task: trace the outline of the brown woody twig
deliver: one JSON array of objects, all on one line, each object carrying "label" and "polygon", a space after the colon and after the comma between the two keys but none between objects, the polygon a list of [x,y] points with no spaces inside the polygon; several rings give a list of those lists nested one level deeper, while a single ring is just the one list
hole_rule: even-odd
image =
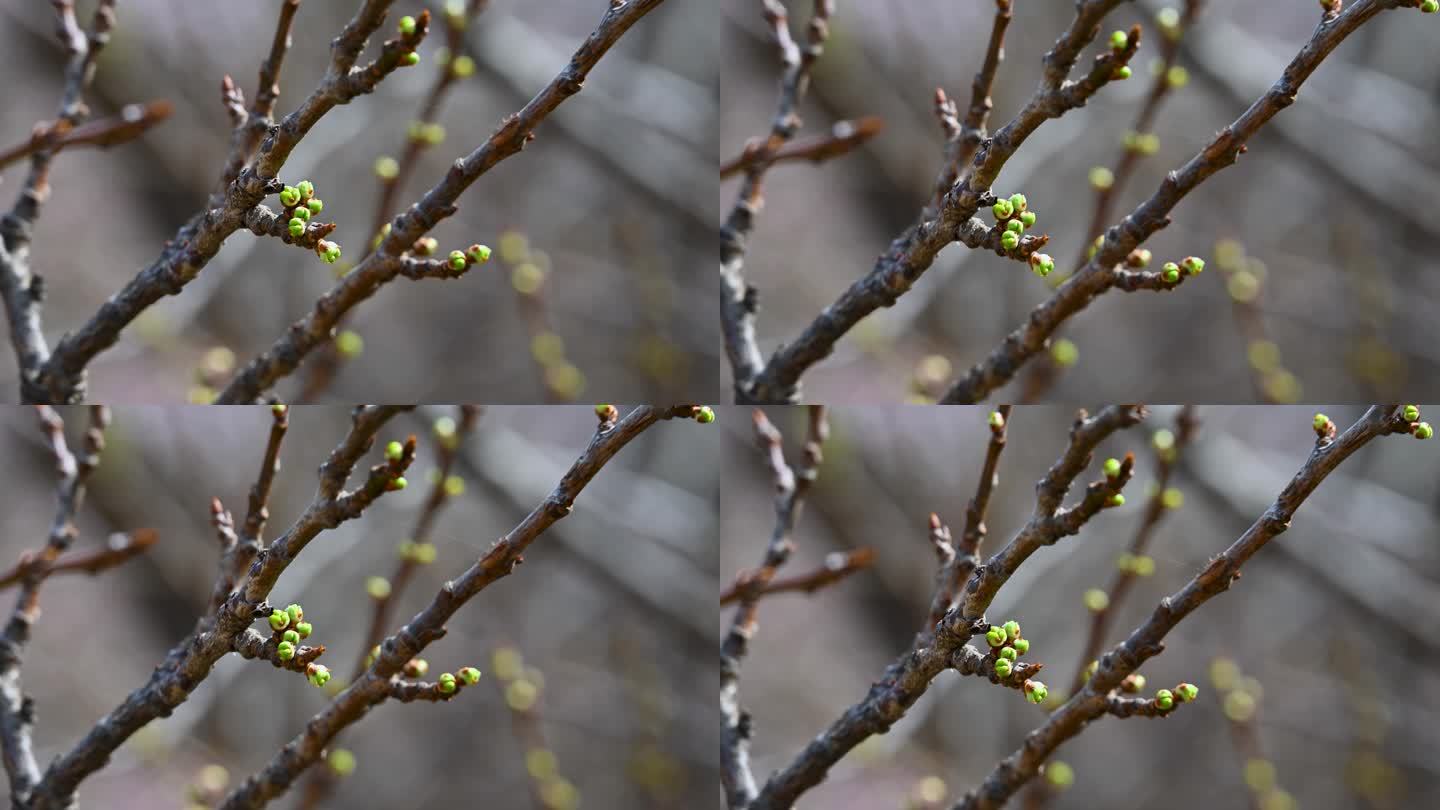
[{"label": "brown woody twig", "polygon": [[742,172],[747,172],[758,168],[762,160],[767,160],[771,166],[779,163],[805,161],[817,163],[843,156],[863,145],[880,133],[884,126],[883,119],[875,116],[866,116],[859,119],[835,122],[829,134],[786,142],[767,154],[764,148],[765,141],[755,140],[748,143],[740,155],[722,162],[720,166],[720,176],[722,180]]},{"label": "brown woody twig", "polygon": [[872,565],[875,557],[874,549],[861,548],[847,552],[834,552],[826,556],[823,565],[806,573],[775,578],[762,588],[757,588],[755,581],[749,572],[744,572],[720,595],[720,605],[724,607],[746,598],[759,599],[773,594],[797,592],[811,594],[830,585],[835,584]]}]

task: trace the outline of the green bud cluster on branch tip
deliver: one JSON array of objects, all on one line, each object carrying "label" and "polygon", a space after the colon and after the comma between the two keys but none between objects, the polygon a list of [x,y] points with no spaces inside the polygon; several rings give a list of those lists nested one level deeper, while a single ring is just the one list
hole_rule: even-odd
[{"label": "green bud cluster on branch tip", "polygon": [[1109,42],[1112,49],[1118,52],[1126,49],[1129,43],[1128,35],[1124,31],[1116,30],[1111,34]]},{"label": "green bud cluster on branch tip", "polygon": [[1206,264],[1203,259],[1195,256],[1186,256],[1180,263],[1180,265],[1187,275],[1199,275],[1204,269]]},{"label": "green bud cluster on branch tip", "polygon": [[1414,422],[1418,420],[1420,416],[1420,411],[1417,405],[1404,405],[1402,412],[1402,418],[1408,422]]},{"label": "green bud cluster on branch tip", "polygon": [[327,666],[321,664],[311,663],[306,666],[306,674],[309,681],[317,687],[322,687],[331,680],[331,674]]},{"label": "green bud cluster on branch tip", "polygon": [[414,34],[416,30],[416,21],[414,17],[407,15],[401,17],[398,22],[398,29],[400,33],[406,36],[410,36]]},{"label": "green bud cluster on branch tip", "polygon": [[447,672],[441,674],[437,680],[437,686],[440,692],[446,694],[450,694],[456,692],[456,680],[454,674]]},{"label": "green bud cluster on branch tip", "polygon": [[1180,276],[1180,268],[1175,262],[1167,262],[1162,267],[1162,277],[1166,283],[1178,283]]},{"label": "green bud cluster on branch tip", "polygon": [[289,641],[282,641],[277,646],[277,655],[280,660],[285,661],[293,659],[296,651],[295,644]]},{"label": "green bud cluster on branch tip", "polygon": [[1003,657],[999,657],[994,663],[994,672],[997,677],[1003,680],[1009,677],[1013,671],[1013,665],[1012,661]]},{"label": "green bud cluster on branch tip", "polygon": [[465,269],[468,265],[464,251],[452,250],[448,256],[448,261],[449,265],[452,269],[457,271]]},{"label": "green bud cluster on branch tip", "polygon": [[1107,459],[1103,465],[1103,471],[1107,478],[1114,478],[1118,477],[1121,471],[1121,462],[1117,459],[1112,457]]},{"label": "green bud cluster on branch tip", "polygon": [[1044,683],[1036,680],[1027,680],[1023,683],[1023,688],[1026,698],[1031,702],[1035,704],[1039,704],[1043,702],[1048,695],[1048,689]]},{"label": "green bud cluster on branch tip", "polygon": [[1178,684],[1174,690],[1176,698],[1179,702],[1190,702],[1195,700],[1198,696],[1198,686],[1187,682]]},{"label": "green bud cluster on branch tip", "polygon": [[457,675],[462,682],[468,685],[473,685],[479,681],[481,677],[481,673],[478,668],[466,666],[457,671]]},{"label": "green bud cluster on branch tip", "polygon": [[466,251],[466,255],[470,262],[475,263],[484,263],[489,262],[492,252],[490,247],[480,244],[471,244]]},{"label": "green bud cluster on branch tip", "polygon": [[694,417],[697,422],[704,424],[708,424],[714,422],[716,417],[713,409],[709,406],[700,406],[694,410]]},{"label": "green bud cluster on branch tip", "polygon": [[404,451],[404,447],[400,441],[391,441],[386,445],[385,452],[385,456],[388,461],[397,462],[402,459]]},{"label": "green bud cluster on branch tip", "polygon": [[1330,423],[1330,419],[1324,413],[1317,413],[1312,420],[1312,425],[1317,432],[1322,432],[1326,430]]},{"label": "green bud cluster on branch tip", "polygon": [[993,411],[989,414],[988,423],[990,427],[997,429],[1003,428],[1005,424],[1004,416],[998,411]]},{"label": "green bud cluster on branch tip", "polygon": [[1168,710],[1174,707],[1174,696],[1171,690],[1165,689],[1158,690],[1154,699],[1157,706],[1163,710]]},{"label": "green bud cluster on branch tip", "polygon": [[331,241],[325,240],[319,240],[316,245],[315,250],[325,263],[329,264],[333,264],[338,261],[341,255],[341,250],[339,245]]},{"label": "green bud cluster on branch tip", "polygon": [[1411,432],[1414,437],[1421,440],[1430,439],[1433,435],[1433,427],[1427,422],[1419,422],[1412,426]]},{"label": "green bud cluster on branch tip", "polygon": [[1052,257],[1047,254],[1041,253],[1033,253],[1029,259],[1029,263],[1034,273],[1038,276],[1043,278],[1049,275],[1054,269],[1054,261]]}]

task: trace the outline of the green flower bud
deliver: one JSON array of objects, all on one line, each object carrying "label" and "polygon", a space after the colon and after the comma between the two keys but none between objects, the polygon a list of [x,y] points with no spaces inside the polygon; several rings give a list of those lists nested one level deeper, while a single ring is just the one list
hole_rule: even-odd
[{"label": "green flower bud", "polygon": [[422,658],[413,658],[402,667],[403,674],[407,677],[414,678],[419,678],[424,676],[428,671],[428,661]]},{"label": "green flower bud", "polygon": [[1198,687],[1190,683],[1180,683],[1175,690],[1175,697],[1180,702],[1187,702],[1194,701],[1198,696]]},{"label": "green flower bud", "polygon": [[1106,167],[1102,166],[1095,166],[1089,171],[1088,178],[1090,184],[1094,189],[1102,191],[1107,190],[1113,187],[1115,179],[1113,171]]},{"label": "green flower bud", "polygon": [[284,404],[276,403],[271,405],[272,413],[276,416],[282,416],[287,413],[288,407]]},{"label": "green flower bud", "polygon": [[295,656],[296,648],[294,643],[287,641],[282,641],[277,646],[277,655],[280,660],[285,661],[291,660]]},{"label": "green flower bud", "polygon": [[434,562],[436,558],[436,546],[432,543],[421,543],[414,547],[412,559],[418,564],[429,564]]},{"label": "green flower bud", "polygon": [[445,694],[450,694],[456,692],[456,680],[454,674],[447,672],[441,674],[437,680],[437,684],[439,691]]},{"label": "green flower bud", "polygon": [[1004,416],[998,411],[992,411],[988,418],[988,424],[993,428],[998,429],[1003,428],[1005,423]]},{"label": "green flower bud", "polygon": [[404,451],[404,447],[400,441],[391,441],[386,445],[385,456],[388,461],[395,462],[402,460]]},{"label": "green flower bud", "polygon": [[1083,602],[1086,608],[1092,612],[1098,613],[1107,609],[1109,605],[1109,596],[1104,590],[1096,588],[1094,589],[1088,589],[1083,596]]},{"label": "green flower bud", "polygon": [[994,663],[994,674],[1001,679],[1006,679],[1013,673],[1013,665],[1011,661],[1003,657],[997,659]]},{"label": "green flower bud", "polygon": [[1023,656],[1028,652],[1030,645],[1030,641],[1027,639],[1022,638],[1014,640],[1012,646],[1018,656]]},{"label": "green flower bud", "polygon": [[301,638],[299,634],[296,630],[286,630],[282,636],[282,640],[291,644],[298,644]]},{"label": "green flower bud", "polygon": [[289,186],[284,186],[279,196],[281,203],[287,208],[295,206],[300,202],[301,197],[300,193],[295,187]]},{"label": "green flower bud", "polygon": [[1418,422],[1412,428],[1412,435],[1416,438],[1421,440],[1430,439],[1433,435],[1433,430],[1431,425],[1427,422]]},{"label": "green flower bud", "polygon": [[1108,505],[1112,507],[1119,507],[1125,505],[1125,496],[1121,493],[1115,493],[1109,498]]},{"label": "green flower bud", "polygon": [[450,497],[458,497],[464,494],[465,484],[462,477],[455,475],[450,475],[445,478],[442,486],[445,494]]},{"label": "green flower bud", "polygon": [[302,237],[306,230],[306,224],[303,219],[296,217],[290,219],[288,223],[288,232],[292,238],[298,238]]},{"label": "green flower bud", "polygon": [[715,414],[713,410],[710,406],[701,406],[695,413],[694,419],[698,422],[704,424],[714,423],[715,419]]},{"label": "green flower bud", "polygon": [[1006,634],[1007,640],[1013,641],[1019,638],[1021,629],[1017,621],[1010,620],[1004,623],[1003,628]]},{"label": "green flower bud", "polygon": [[302,621],[295,624],[295,631],[300,639],[307,639],[311,634],[313,629],[311,624],[307,622]]},{"label": "green flower bud", "polygon": [[481,677],[481,671],[474,667],[463,667],[457,673],[459,679],[467,685],[473,685],[478,682]]},{"label": "green flower bud", "polygon": [[1147,577],[1153,575],[1155,568],[1154,559],[1147,555],[1141,555],[1134,558],[1133,564],[1131,570],[1136,576]]},{"label": "green flower bud", "polygon": [[301,622],[304,618],[304,614],[303,607],[297,603],[292,603],[286,607],[285,611],[288,617],[291,622]]},{"label": "green flower bud", "polygon": [[1122,65],[1116,69],[1112,75],[1113,80],[1124,80],[1128,79],[1133,75],[1131,68],[1127,65]]},{"label": "green flower bud", "polygon": [[347,776],[354,772],[357,764],[355,755],[347,749],[332,749],[326,756],[326,762],[332,772],[341,777]]},{"label": "green flower bud", "polygon": [[278,631],[284,630],[290,623],[289,616],[283,611],[273,611],[269,617],[269,623],[273,630]]},{"label": "green flower bud", "polygon": [[1019,655],[1013,647],[1008,646],[1000,648],[998,654],[1001,659],[1007,660],[1012,662],[1016,660]]},{"label": "green flower bud", "polygon": [[1024,194],[1016,193],[1009,198],[1009,202],[1016,213],[1024,213],[1028,208],[1028,201]]},{"label": "green flower bud", "polygon": [[1136,673],[1127,677],[1125,681],[1122,685],[1126,687],[1127,691],[1138,692],[1144,690],[1146,683],[1146,677],[1140,674]]},{"label": "green flower bud", "polygon": [[331,678],[331,674],[329,670],[325,665],[312,663],[307,665],[306,672],[308,680],[317,687],[323,687]]},{"label": "green flower bud", "polygon": [[1179,89],[1184,87],[1188,84],[1189,78],[1188,70],[1182,66],[1176,65],[1170,68],[1166,74],[1166,80],[1169,86],[1173,89]]},{"label": "green flower bud", "polygon": [[1329,418],[1324,413],[1317,413],[1314,417],[1312,422],[1313,426],[1316,431],[1325,431],[1330,422]]},{"label": "green flower bud", "polygon": [[406,15],[401,17],[398,22],[399,31],[405,36],[409,36],[414,34],[416,30],[416,21],[414,17]]},{"label": "green flower bud", "polygon": [[1113,50],[1118,51],[1122,51],[1126,49],[1129,43],[1128,36],[1124,31],[1117,30],[1112,33],[1110,37],[1110,45]]},{"label": "green flower bud", "polygon": [[1205,263],[1203,259],[1193,256],[1188,256],[1182,260],[1180,264],[1186,273],[1190,275],[1195,275],[1201,273],[1205,267]]},{"label": "green flower bud", "polygon": [[363,338],[357,333],[351,330],[343,330],[335,336],[334,343],[337,351],[343,358],[352,359],[359,356],[363,351]]},{"label": "green flower bud", "polygon": [[995,648],[1003,646],[1006,642],[1007,638],[1007,634],[1003,627],[996,625],[992,625],[986,634],[986,640],[990,647]]},{"label": "green flower bud", "polygon": [[389,597],[392,589],[389,580],[384,577],[378,576],[372,576],[367,578],[365,587],[368,595],[375,600],[383,600]]},{"label": "green flower bud", "polygon": [[317,244],[317,248],[321,251],[321,257],[324,262],[328,264],[333,264],[338,261],[341,255],[341,250],[337,243],[329,241],[323,240]]},{"label": "green flower bud", "polygon": [[1003,248],[1008,251],[1016,250],[1020,242],[1020,236],[1013,231],[1007,230],[1002,234],[1001,243]]},{"label": "green flower bud", "polygon": [[418,64],[420,60],[419,54],[413,51],[412,51],[405,54],[401,59],[401,64],[405,66],[413,66]]},{"label": "green flower bud", "polygon": [[1407,405],[1403,407],[1402,418],[1408,422],[1414,422],[1418,420],[1420,415],[1419,408],[1415,405]]},{"label": "green flower bud", "polygon": [[464,252],[457,250],[452,250],[448,257],[448,262],[451,268],[458,271],[466,268],[468,264]]},{"label": "green flower bud", "polygon": [[1178,283],[1180,279],[1180,273],[1178,268],[1172,267],[1173,263],[1169,263],[1163,271],[1162,276],[1163,280],[1167,283],[1172,284]]},{"label": "green flower bud", "polygon": [[1023,685],[1024,691],[1027,699],[1031,702],[1037,704],[1041,703],[1046,699],[1048,692],[1046,685],[1042,682],[1033,680],[1026,680]]},{"label": "green flower bud", "polygon": [[1052,344],[1050,350],[1051,358],[1056,365],[1063,368],[1073,366],[1078,360],[1078,348],[1073,342],[1065,338],[1058,338]]},{"label": "green flower bud", "polygon": [[1023,234],[1025,227],[1022,221],[1018,219],[1012,219],[1006,223],[1006,230],[1018,235]]},{"label": "green flower bud", "polygon": [[1033,227],[1037,221],[1037,215],[1031,211],[1026,211],[1020,215],[1020,220],[1024,227],[1028,229]]},{"label": "green flower bud", "polygon": [[312,182],[308,180],[303,180],[296,185],[296,190],[299,192],[301,201],[307,201],[313,197],[315,188]]},{"label": "green flower bud", "polygon": [[488,246],[477,244],[472,244],[466,251],[467,258],[473,263],[485,263],[489,261],[492,251]]},{"label": "green flower bud", "polygon": [[468,78],[474,74],[476,65],[473,59],[467,55],[461,55],[454,58],[451,63],[451,70],[454,76],[461,79]]},{"label": "green flower bud", "polygon": [[402,476],[398,476],[391,481],[387,488],[390,491],[397,491],[404,490],[408,484],[407,480]]},{"label": "green flower bud", "polygon": [[1155,701],[1158,707],[1163,710],[1168,710],[1172,708],[1174,704],[1174,697],[1171,691],[1167,689],[1162,689],[1157,691]]},{"label": "green flower bud", "polygon": [[396,179],[399,173],[399,163],[395,158],[388,156],[382,156],[376,159],[374,166],[374,172],[381,180],[390,181]]},{"label": "green flower bud", "polygon": [[1034,273],[1042,278],[1048,276],[1054,269],[1054,262],[1052,257],[1047,254],[1039,253],[1035,253],[1030,256],[1029,262]]},{"label": "green flower bud", "polygon": [[1010,218],[1014,213],[1014,208],[1008,200],[1001,199],[995,203],[992,208],[992,212],[997,220],[1004,220]]},{"label": "green flower bud", "polygon": [[1073,768],[1068,764],[1062,761],[1052,761],[1044,766],[1044,777],[1051,786],[1058,790],[1065,790],[1073,785],[1075,776]]},{"label": "green flower bud", "polygon": [[1440,10],[1440,2],[1436,2],[1436,0],[1424,0],[1420,6],[1421,13],[1435,13]]},{"label": "green flower bud", "polygon": [[307,209],[311,215],[319,215],[323,210],[324,205],[323,200],[317,198],[313,198],[307,202]]},{"label": "green flower bud", "polygon": [[1107,478],[1114,478],[1119,476],[1121,469],[1121,463],[1118,459],[1112,458],[1108,458],[1103,465],[1103,471]]}]

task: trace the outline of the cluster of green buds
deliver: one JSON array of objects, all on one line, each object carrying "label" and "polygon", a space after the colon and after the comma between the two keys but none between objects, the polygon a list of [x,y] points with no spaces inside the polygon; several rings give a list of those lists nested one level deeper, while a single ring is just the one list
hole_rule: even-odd
[{"label": "cluster of green buds", "polygon": [[[1111,51],[1117,55],[1123,54],[1130,46],[1130,37],[1125,31],[1117,30],[1110,35],[1109,43]],[[1131,77],[1132,72],[1128,65],[1122,64],[1115,69],[1112,78],[1116,80],[1124,80]]]},{"label": "cluster of green buds", "polygon": [[279,640],[276,646],[276,655],[280,661],[291,661],[295,656],[301,642],[312,634],[313,626],[304,620],[304,613],[302,605],[291,603],[284,610],[273,610],[268,619],[269,624],[274,634]]},{"label": "cluster of green buds", "polygon": [[397,554],[401,560],[412,564],[425,565],[435,562],[437,553],[435,544],[427,542],[417,543],[409,539],[401,541],[397,548]]},{"label": "cluster of green buds", "polygon": [[1434,433],[1432,426],[1428,422],[1420,421],[1420,408],[1416,405],[1405,405],[1402,410],[1402,417],[1409,425],[1409,432],[1416,438],[1422,440],[1431,438]]},{"label": "cluster of green buds", "polygon": [[[406,40],[411,49],[405,52],[400,58],[400,66],[413,66],[419,63],[420,59],[418,53],[413,50],[413,46],[418,44],[417,33],[424,33],[420,31],[421,25],[414,16],[406,15],[400,18],[397,26],[400,33]],[[428,11],[424,14],[428,21]]]},{"label": "cluster of green buds", "polygon": [[1194,701],[1198,696],[1198,687],[1190,683],[1180,683],[1173,690],[1167,689],[1158,690],[1153,701],[1158,708],[1165,711],[1172,709],[1177,703],[1181,703]]},{"label": "cluster of green buds", "polygon": [[997,221],[997,228],[1001,228],[1001,245],[1007,251],[1015,251],[1019,246],[1024,232],[1035,225],[1037,218],[1036,214],[1028,209],[1028,201],[1024,194],[1016,193],[1007,198],[999,199],[992,207],[992,211]]},{"label": "cluster of green buds", "polygon": [[1144,577],[1153,575],[1155,568],[1154,559],[1148,555],[1138,555],[1128,552],[1124,552],[1117,557],[1116,566],[1119,571],[1135,576]]},{"label": "cluster of green buds", "polygon": [[1168,284],[1179,284],[1182,274],[1188,276],[1198,275],[1204,270],[1205,264],[1203,259],[1193,256],[1189,256],[1178,262],[1166,262],[1162,267],[1162,278]]},{"label": "cluster of green buds", "polygon": [[407,129],[407,135],[410,141],[422,146],[438,146],[444,142],[446,135],[446,131],[443,125],[434,122],[412,121]]},{"label": "cluster of green buds", "polygon": [[1012,619],[1001,625],[991,625],[985,636],[988,645],[994,650],[995,660],[993,666],[996,677],[1003,681],[1007,679],[1013,674],[1018,658],[1029,651],[1030,642],[1022,637],[1019,623]]},{"label": "cluster of green buds", "polygon": [[481,674],[477,668],[471,667],[463,667],[456,673],[441,673],[437,679],[437,689],[443,694],[454,694],[460,684],[467,685],[473,685],[479,681]]},{"label": "cluster of green buds", "polygon": [[1133,131],[1127,131],[1123,137],[1123,144],[1126,150],[1146,157],[1156,155],[1160,148],[1160,141],[1159,136],[1153,133],[1141,133]]},{"label": "cluster of green buds", "polygon": [[1023,683],[1022,688],[1026,698],[1032,703],[1037,704],[1043,703],[1048,696],[1048,690],[1045,684],[1037,680],[1028,679]]},{"label": "cluster of green buds", "polygon": [[313,663],[306,665],[306,675],[308,680],[316,687],[324,687],[331,679],[331,672],[325,665]]},{"label": "cluster of green buds", "polygon": [[[466,250],[452,250],[448,255],[446,260],[449,268],[457,272],[462,272],[472,265],[487,263],[490,259],[493,251],[487,246],[479,243],[470,245]],[[428,252],[433,252],[434,245],[426,245],[424,249]]]}]

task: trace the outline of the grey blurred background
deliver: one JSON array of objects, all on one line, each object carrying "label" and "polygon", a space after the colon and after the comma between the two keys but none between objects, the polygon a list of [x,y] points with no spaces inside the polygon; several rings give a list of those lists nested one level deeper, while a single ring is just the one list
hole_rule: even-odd
[{"label": "grey blurred background", "polygon": [[[1408,9],[1385,13],[1350,37],[1303,87],[1297,102],[1263,129],[1241,161],[1201,186],[1174,210],[1174,223],[1147,243],[1159,261],[1194,254],[1214,259],[1219,239],[1239,240],[1248,255],[1240,269],[1265,275],[1257,301],[1267,337],[1281,349],[1282,401],[1347,400],[1396,392],[1431,399],[1437,394],[1433,312],[1440,287],[1435,255],[1440,229],[1424,211],[1439,180],[1440,68],[1430,55],[1434,20]],[[990,31],[994,3],[839,3],[802,115],[809,135],[827,132],[833,122],[876,114],[886,121],[885,131],[858,152],[820,165],[784,164],[768,176],[765,207],[749,250],[747,278],[761,290],[760,344],[766,354],[795,336],[913,222],[932,187],[943,139],[932,110],[933,89],[941,87],[965,109]],[[1207,273],[1173,294],[1108,292],[1061,331],[1080,348],[1079,360],[1046,395],[1050,402],[1122,395],[1174,402],[1263,402],[1221,271]],[[898,305],[870,316],[805,378],[807,401],[900,402],[921,357],[943,354],[957,373],[983,358],[1051,289],[1022,267],[994,255],[952,245]],[[1321,12],[1313,0],[1265,3],[1210,0],[1185,38],[1179,63],[1189,71],[1189,85],[1166,99],[1158,120],[1159,153],[1144,161],[1117,200],[1115,221],[1153,193],[1166,172],[1183,164],[1270,86],[1313,31]],[[1106,19],[1102,33],[1140,23],[1146,29],[1132,79],[1107,86],[1085,107],[1043,125],[1001,173],[996,192],[1026,192],[1061,272],[1072,270],[1095,206],[1087,174],[1094,165],[1113,167],[1151,81],[1150,64],[1159,54],[1153,10],[1181,1],[1125,3]],[[779,62],[755,3],[725,0],[721,157],[737,154],[747,139],[765,133],[775,109]],[[1011,118],[1038,85],[1042,56],[1073,18],[1073,2],[1018,0],[993,98],[992,131]],[[788,3],[795,31],[808,20],[810,3]],[[1019,401],[1022,384],[996,393],[995,401]],[[734,204],[735,181],[721,189],[722,211]]]},{"label": "grey blurred background", "polygon": [[[425,655],[435,673],[473,664],[486,674],[476,688],[454,702],[381,705],[336,744],[356,751],[359,767],[324,806],[331,807],[534,807],[521,737],[516,735],[490,660],[497,646],[513,644],[544,677],[537,716],[562,775],[578,787],[582,807],[685,808],[709,802],[716,782],[715,631],[717,504],[715,466],[694,461],[718,455],[720,435],[706,426],[672,420],[656,425],[627,446],[582,493],[573,512],[532,546],[521,569],[472,600]],[[42,617],[25,654],[24,683],[37,705],[36,752],[42,767],[147,678],[168,649],[188,633],[209,594],[218,551],[208,514],[210,497],[218,495],[241,522],[250,485],[260,464],[270,417],[263,408],[119,408],[81,518],[76,549],[93,548],[114,531],[151,526],[160,536],[150,553],[96,579],[58,575],[41,590]],[[187,786],[202,766],[219,762],[238,780],[259,768],[325,704],[326,696],[297,675],[229,655],[174,716],[151,724],[122,747],[112,764],[81,786],[82,805],[120,809],[182,807]],[[466,493],[446,507],[434,529],[439,558],[411,583],[394,615],[406,620],[548,494],[593,433],[595,418],[588,408],[492,408],[483,413],[455,471],[466,479]],[[415,431],[422,439],[409,489],[383,497],[364,517],[318,537],[279,580],[273,600],[302,603],[337,678],[350,675],[371,611],[364,578],[389,573],[426,494],[434,457],[428,442],[430,420],[453,410],[446,405],[400,416],[381,434],[382,441]],[[54,509],[53,466],[30,408],[0,408],[0,453],[10,469],[0,496],[0,559],[42,546]],[[349,425],[346,408],[316,406],[293,409],[266,536],[283,532],[314,494],[316,469]],[[83,427],[84,412],[71,410],[71,435]],[[298,789],[273,806],[297,807]],[[8,612],[15,591],[0,595]]]},{"label": "grey blurred background", "polygon": [[[718,44],[713,36],[716,11],[709,3],[671,2],[643,18],[597,66],[584,88],[542,124],[532,145],[485,176],[461,198],[460,212],[434,231],[445,251],[479,241],[497,248],[501,232],[518,228],[547,259],[552,271],[543,298],[548,319],[585,381],[582,398],[707,399],[716,384],[718,353],[711,276],[701,273],[713,250]],[[87,101],[98,117],[129,103],[165,97],[177,108],[171,119],[136,142],[107,151],[75,148],[55,162],[53,196],[34,234],[34,265],[47,280],[46,333],[52,340],[90,316],[104,299],[158,255],[162,244],[200,206],[216,181],[229,144],[229,123],[218,94],[222,75],[229,74],[251,99],[260,62],[269,50],[280,2],[194,4],[162,0],[125,0]],[[530,352],[531,336],[504,263],[494,262],[455,282],[395,282],[356,309],[346,323],[365,339],[365,354],[342,372],[327,396],[333,400],[545,402],[545,389]],[[149,311],[91,370],[91,396],[99,401],[184,401],[204,350],[224,345],[245,361],[268,346],[333,283],[332,269],[304,250],[239,232],[182,294]],[[409,205],[556,75],[602,16],[604,2],[495,0],[466,33],[478,70],[451,90],[439,119],[448,132],[443,145],[429,149],[396,204]],[[372,169],[378,156],[398,154],[437,69],[436,51],[444,42],[437,16],[416,68],[398,71],[373,94],[333,110],[294,152],[282,180],[313,179],[346,260],[358,259],[369,241],[379,185]],[[63,65],[49,4],[0,0],[0,50],[8,70],[0,89],[0,141],[7,146],[27,139],[34,122],[54,116]],[[328,61],[329,44],[359,3],[307,0],[296,16],[276,114],[288,114],[314,89]],[[397,1],[385,30],[402,14],[440,13],[442,2]],[[15,400],[14,361],[8,351],[0,362],[0,396]],[[25,175],[22,163],[7,172],[0,196],[7,211]],[[287,398],[300,388],[293,378],[277,392]],[[87,25],[94,4],[80,0],[78,9]]]},{"label": "grey blurred background", "polygon": [[[1297,512],[1291,528],[1250,561],[1233,589],[1205,604],[1168,636],[1167,650],[1143,667],[1150,690],[1188,680],[1201,686],[1200,699],[1164,720],[1102,718],[1057,751],[1076,773],[1074,787],[1055,798],[1056,808],[1257,807],[1242,775],[1249,737],[1274,764],[1279,786],[1306,808],[1402,808],[1427,806],[1440,789],[1440,635],[1432,616],[1440,598],[1440,462],[1432,445],[1395,435],[1377,440],[1344,463]],[[927,612],[936,558],[927,540],[927,513],[937,511],[959,537],[989,437],[982,408],[832,408],[832,439],[796,534],[796,553],[783,571],[794,574],[817,567],[828,552],[870,546],[878,553],[875,567],[811,596],[767,597],[741,680],[741,696],[755,718],[755,776],[763,781],[864,693],[894,657],[907,649]],[[1122,602],[1107,648],[1149,616],[1159,599],[1178,589],[1253,522],[1300,466],[1312,447],[1314,407],[1199,407],[1201,427],[1172,479],[1185,501],[1162,521],[1150,549],[1157,568]],[[926,776],[943,778],[950,802],[975,785],[1045,717],[1043,710],[982,680],[946,674],[893,730],[860,746],[797,808],[900,808]],[[1146,445],[1154,429],[1172,426],[1176,408],[1160,406],[1146,422],[1103,443],[1084,482],[1098,476],[1100,460],[1135,450],[1138,462],[1125,507],[1103,512],[1080,533],[1034,555],[998,595],[990,618],[1017,618],[1052,691],[1069,688],[1090,623],[1081,595],[1108,582],[1139,521],[1156,464]],[[758,565],[773,524],[772,485],[741,408],[725,408],[718,419],[725,431],[720,569],[727,584],[738,570]],[[1016,408],[989,513],[987,551],[997,551],[1032,514],[1035,483],[1064,448],[1074,410],[1056,405]],[[1258,709],[1245,732],[1233,730],[1209,668],[1218,656],[1237,664]],[[797,459],[806,419],[799,408],[766,411],[785,435],[790,460]],[[1320,407],[1343,428],[1362,412],[1355,406]],[[1013,806],[1033,807],[1024,795]]]}]

